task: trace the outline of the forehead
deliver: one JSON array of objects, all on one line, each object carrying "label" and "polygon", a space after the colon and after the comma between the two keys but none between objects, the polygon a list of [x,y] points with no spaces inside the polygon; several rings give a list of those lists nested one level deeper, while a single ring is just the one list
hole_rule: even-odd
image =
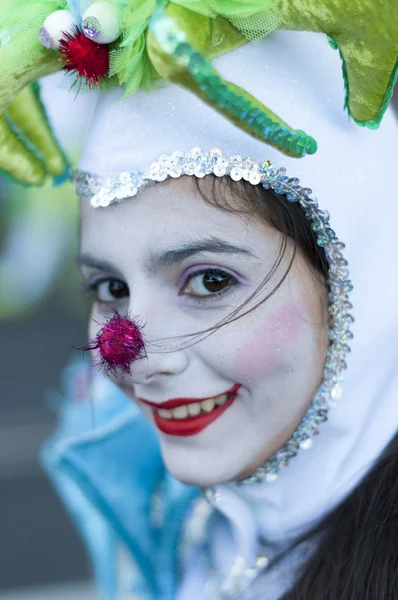
[{"label": "forehead", "polygon": [[[177,180],[167,180],[144,190],[135,197],[104,208],[93,208],[87,199],[81,199],[82,233],[82,251],[101,252],[106,247],[109,252],[119,252],[125,248],[138,250],[145,248],[174,243],[181,240],[188,240],[193,237],[215,235],[223,239],[258,248],[263,245],[269,250],[269,245],[279,239],[279,234],[267,225],[259,222],[256,218],[233,211],[226,211],[211,205],[204,200],[197,188],[194,178],[184,177]],[[221,193],[227,195],[228,205],[238,209],[238,205],[234,200],[227,186],[222,186]]]}]

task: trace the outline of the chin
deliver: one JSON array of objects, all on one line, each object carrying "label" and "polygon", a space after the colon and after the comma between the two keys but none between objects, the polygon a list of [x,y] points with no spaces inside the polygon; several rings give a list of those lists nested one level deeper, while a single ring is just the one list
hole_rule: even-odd
[{"label": "chin", "polygon": [[163,459],[168,472],[176,479],[184,484],[202,488],[208,488],[216,485],[239,480],[241,471],[238,472],[232,465],[226,465],[222,468],[217,468],[217,466],[211,464],[211,460],[207,465],[200,461],[189,460],[185,453],[181,453],[177,460],[176,456],[170,457],[167,453],[163,453]]},{"label": "chin", "polygon": [[179,481],[184,484],[197,487],[204,489],[223,483],[234,480],[234,478],[224,478],[214,475],[203,472],[187,472],[186,469],[177,469],[173,470],[169,469],[166,464],[167,469],[172,476]]}]

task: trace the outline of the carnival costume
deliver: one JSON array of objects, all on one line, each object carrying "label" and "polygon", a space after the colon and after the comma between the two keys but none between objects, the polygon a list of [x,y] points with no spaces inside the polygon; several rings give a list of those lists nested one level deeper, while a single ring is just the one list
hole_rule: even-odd
[{"label": "carnival costume", "polygon": [[[5,111],[0,120],[0,167],[24,183],[41,183],[48,173],[57,180],[69,175],[68,163],[46,124],[36,87],[24,87],[38,77],[63,67],[70,75],[73,90],[102,87],[88,139],[78,170],[71,172],[78,194],[98,211],[146,192],[144,188],[169,178],[215,176],[247,181],[279,193],[282,201],[300,204],[328,260],[330,339],[323,379],[303,420],[289,440],[244,482],[219,485],[205,492],[180,484],[165,472],[154,431],[133,405],[99,374],[89,387],[84,385],[85,368],[66,384],[68,398],[89,397],[96,408],[96,427],[91,426],[91,406],[82,400],[63,404],[61,428],[43,451],[44,463],[80,526],[90,551],[99,584],[106,599],[136,597],[186,600],[224,598],[277,600],[294,582],[295,572],[313,549],[301,547],[275,570],[266,571],[270,560],[346,498],[362,480],[396,432],[398,412],[398,319],[394,289],[388,282],[394,270],[397,206],[392,182],[398,147],[398,126],[388,106],[397,74],[398,27],[392,3],[267,1],[240,2],[208,0],[170,2],[167,6],[154,2],[24,2],[2,9],[0,20],[0,107]],[[108,348],[121,322],[110,320],[92,343],[107,368],[128,370],[132,361],[145,358],[145,347],[138,328],[122,323],[131,343],[116,354]],[[120,552],[124,558],[126,581],[118,575]],[[352,336],[352,305],[358,325]],[[20,12],[29,7],[29,26],[23,27],[27,17]]]}]

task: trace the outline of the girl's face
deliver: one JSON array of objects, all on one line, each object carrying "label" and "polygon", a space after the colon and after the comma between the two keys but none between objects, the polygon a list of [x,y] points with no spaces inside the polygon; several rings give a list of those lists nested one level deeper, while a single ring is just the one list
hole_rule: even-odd
[{"label": "girl's face", "polygon": [[[137,197],[104,209],[93,209],[86,200],[82,202],[82,221],[81,264],[83,275],[95,296],[90,324],[90,338],[94,337],[105,318],[127,311],[142,323],[147,356],[132,363],[130,375],[121,375],[113,380],[141,409],[157,430],[167,469],[179,480],[202,487],[246,477],[285,443],[305,414],[321,380],[328,346],[326,294],[301,255],[297,254],[289,274],[277,291],[264,303],[250,313],[220,328],[211,335],[180,339],[171,338],[205,330],[219,323],[248,299],[271,270],[280,248],[281,234],[252,217],[222,211],[205,203],[190,177],[164,182],[146,190]],[[284,274],[291,255],[291,248],[266,287],[235,316],[252,307],[272,290]]]}]

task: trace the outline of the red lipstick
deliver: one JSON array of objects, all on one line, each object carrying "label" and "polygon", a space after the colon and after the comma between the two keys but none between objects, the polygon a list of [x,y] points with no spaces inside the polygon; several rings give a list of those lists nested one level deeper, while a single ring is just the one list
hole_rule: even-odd
[{"label": "red lipstick", "polygon": [[202,413],[196,416],[191,416],[183,419],[167,418],[162,418],[157,409],[165,409],[169,410],[181,406],[199,402],[222,395],[222,394],[205,398],[179,398],[171,399],[161,404],[151,402],[139,397],[140,401],[152,407],[155,423],[159,430],[169,435],[180,436],[187,436],[194,435],[202,431],[226,411],[233,404],[237,397],[237,393],[242,384],[235,384],[232,388],[223,393],[228,395],[227,401],[222,406],[217,406],[208,413]]}]

